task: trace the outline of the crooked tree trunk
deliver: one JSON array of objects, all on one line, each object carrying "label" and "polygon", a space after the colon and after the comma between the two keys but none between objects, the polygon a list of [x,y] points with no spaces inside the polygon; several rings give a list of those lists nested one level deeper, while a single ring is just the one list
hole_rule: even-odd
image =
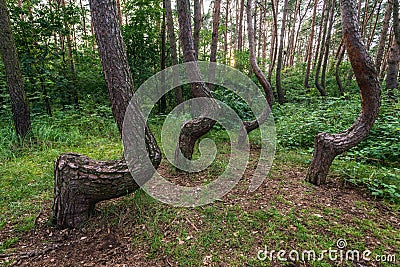
[{"label": "crooked tree trunk", "polygon": [[[273,101],[273,94],[271,86],[266,77],[259,67],[257,61],[255,50],[254,31],[252,25],[252,16],[251,12],[252,4],[252,0],[248,0],[246,8],[247,15],[248,33],[249,44],[250,56],[250,66],[264,90],[268,104],[266,108],[263,112],[260,117],[252,121],[247,122],[243,122],[245,129],[247,134],[254,130],[258,128],[260,123],[264,123],[268,116],[272,107]],[[240,133],[238,140],[238,144],[245,144],[246,140],[246,135]]]},{"label": "crooked tree trunk", "polygon": [[[136,190],[138,186],[130,174],[124,160],[116,161],[97,161],[75,154],[63,154],[57,160],[55,166],[55,183],[53,209],[53,223],[60,227],[77,227],[88,218],[96,203],[102,200],[118,197]],[[94,30],[107,86],[112,107],[113,114],[120,132],[122,135],[123,124],[125,113],[133,94],[133,81],[130,71],[125,48],[122,38],[117,12],[116,3],[105,0],[95,0],[90,2]],[[161,153],[154,137],[146,124],[145,131],[145,140],[147,153],[156,169],[161,161]],[[145,170],[140,163],[133,167],[138,170],[138,176],[142,176]]]},{"label": "crooked tree trunk", "polygon": [[[176,65],[179,63],[178,60],[176,41],[176,39],[174,29],[173,17],[171,5],[171,0],[165,0],[164,5],[165,3],[166,21],[167,25],[168,35],[170,46],[171,59],[172,65]],[[181,104],[183,102],[182,87],[178,86],[174,88],[174,92],[177,104]],[[176,80],[177,75],[174,75],[174,79]],[[175,81],[174,84],[178,84],[178,81]]]},{"label": "crooked tree trunk", "polygon": [[342,22],[344,41],[351,64],[354,71],[361,94],[362,102],[361,101],[362,110],[354,124],[344,132],[337,134],[321,133],[315,136],[315,140],[313,157],[307,175],[306,179],[313,184],[318,185],[325,183],[328,171],[335,157],[340,154],[357,145],[361,140],[367,136],[374,123],[379,111],[381,90],[375,66],[364,45],[358,24],[356,4],[353,0],[341,0]]},{"label": "crooked tree trunk", "polygon": [[53,216],[53,223],[61,227],[76,227],[84,223],[93,212],[96,204],[101,201],[123,196],[133,192],[139,188],[135,181],[132,177],[124,160],[110,161],[97,161],[81,155],[69,153],[59,156],[55,163],[55,182],[54,193]]},{"label": "crooked tree trunk", "polygon": [[269,106],[272,107],[273,101],[273,94],[271,86],[266,77],[258,65],[255,50],[254,34],[253,27],[251,27],[252,20],[251,22],[252,17],[251,12],[252,0],[248,0],[246,8],[247,13],[248,33],[249,44],[250,56],[250,64],[253,71],[264,90],[266,97]]},{"label": "crooked tree trunk", "polygon": [[5,0],[0,0],[0,51],[4,65],[7,79],[7,85],[10,96],[11,102],[14,125],[18,137],[23,138],[29,133],[31,132],[31,126],[29,106],[28,100],[24,88],[24,83],[21,71],[20,64],[18,57],[15,43],[11,27],[10,17],[8,11],[7,5]]},{"label": "crooked tree trunk", "polygon": [[[214,111],[205,108],[199,117],[186,122],[182,125],[178,143],[175,154],[175,161],[178,165],[183,166],[185,161],[182,156],[190,160],[193,154],[195,144],[198,139],[209,131],[215,125],[215,120],[207,118],[207,113]],[[177,2],[179,26],[180,28],[180,35],[183,53],[184,62],[191,62],[197,60],[194,48],[190,22],[190,14],[187,12],[188,8],[188,0],[178,0]],[[205,97],[212,99],[212,95],[209,89],[204,82],[197,82],[195,83],[191,83],[191,89],[193,97]],[[191,70],[187,70],[187,74],[196,80],[200,77],[200,71],[196,68]]]}]

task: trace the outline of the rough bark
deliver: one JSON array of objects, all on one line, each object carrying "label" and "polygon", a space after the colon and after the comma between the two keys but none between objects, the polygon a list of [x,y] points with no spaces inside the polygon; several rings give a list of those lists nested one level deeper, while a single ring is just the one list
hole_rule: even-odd
[{"label": "rough bark", "polygon": [[280,36],[279,46],[277,63],[276,74],[276,86],[278,97],[278,102],[282,105],[285,101],[285,97],[281,82],[281,76],[283,56],[283,50],[284,36],[286,28],[286,15],[287,17],[289,3],[288,0],[285,0],[284,3],[282,18],[282,22]]},{"label": "rough bark", "polygon": [[[176,41],[176,39],[174,29],[173,17],[171,5],[171,0],[165,0],[164,5],[165,3],[166,20],[168,33],[168,37],[170,46],[171,59],[172,65],[176,65],[179,63],[178,60]],[[178,86],[174,88],[174,92],[177,104],[181,104],[183,102],[182,87]],[[179,83],[175,80],[175,84]],[[177,77],[175,74],[173,78]]]},{"label": "rough bark", "polygon": [[31,132],[31,126],[29,106],[28,100],[24,88],[24,83],[21,70],[11,26],[10,18],[6,2],[5,0],[0,0],[0,51],[5,69],[8,90],[10,95],[13,118],[15,129],[18,137],[23,138],[27,136],[27,134]]},{"label": "rough bark", "polygon": [[379,39],[378,46],[376,54],[375,63],[377,68],[378,74],[381,73],[381,69],[383,57],[384,55],[385,45],[389,28],[390,19],[392,14],[392,1],[394,0],[389,0],[386,5],[384,17],[382,25],[382,28],[381,33]]},{"label": "rough bark", "polygon": [[101,201],[123,196],[133,192],[139,188],[135,181],[132,177],[124,160],[110,161],[97,161],[78,154],[67,153],[59,156],[55,163],[55,180],[54,193],[53,216],[53,223],[60,227],[77,227],[84,223],[93,212],[96,204]]},{"label": "rough bark", "polygon": [[307,175],[306,179],[313,184],[318,185],[325,183],[328,171],[335,157],[340,154],[357,145],[363,139],[367,136],[374,123],[379,111],[381,90],[375,66],[364,45],[358,24],[356,4],[353,0],[341,0],[342,22],[342,26],[344,41],[351,64],[354,71],[361,94],[361,104],[362,110],[355,122],[348,129],[341,133],[337,134],[321,133],[315,136],[315,140],[313,157]]},{"label": "rough bark", "polygon": [[[124,160],[116,161],[95,161],[76,154],[64,154],[59,157],[55,164],[55,183],[53,209],[53,223],[60,227],[79,227],[90,215],[96,203],[100,201],[117,197],[132,192],[139,188],[130,174]],[[125,48],[122,38],[117,12],[116,3],[105,0],[90,1],[93,25],[96,36],[97,43],[111,102],[113,114],[121,134],[125,112],[133,93],[133,81],[130,71]],[[157,168],[161,160],[161,152],[147,125],[145,125],[145,140],[147,153],[155,168]],[[139,163],[131,168],[141,178],[145,174],[149,175],[148,170]],[[135,109],[133,110],[140,119],[140,111]]]}]

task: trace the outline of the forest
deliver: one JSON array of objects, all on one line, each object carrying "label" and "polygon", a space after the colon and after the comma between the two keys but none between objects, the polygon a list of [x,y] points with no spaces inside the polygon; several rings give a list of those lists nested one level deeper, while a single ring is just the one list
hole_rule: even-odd
[{"label": "forest", "polygon": [[400,266],[400,92],[399,88],[400,36],[399,0],[27,0],[0,0],[0,266]]}]

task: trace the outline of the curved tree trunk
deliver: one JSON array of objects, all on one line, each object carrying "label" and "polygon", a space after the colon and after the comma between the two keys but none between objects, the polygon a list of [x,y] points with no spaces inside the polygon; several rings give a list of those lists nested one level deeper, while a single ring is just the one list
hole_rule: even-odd
[{"label": "curved tree trunk", "polygon": [[[262,123],[267,119],[273,104],[273,95],[272,88],[269,83],[266,77],[259,67],[257,61],[255,52],[254,35],[254,30],[252,26],[251,27],[252,21],[252,13],[251,15],[252,0],[248,0],[246,8],[247,15],[248,33],[249,44],[250,56],[250,66],[254,72],[257,78],[264,90],[268,104],[266,108],[263,112],[260,117],[252,121],[247,122],[243,122],[245,129],[247,134],[254,130],[258,128],[260,123]],[[238,144],[245,144],[246,135],[240,134],[238,138]]]},{"label": "curved tree trunk", "polygon": [[[77,227],[88,218],[96,203],[100,201],[118,197],[131,192],[139,188],[130,174],[124,160],[116,161],[95,161],[76,154],[64,154],[59,157],[55,165],[55,181],[53,209],[53,223],[60,227]],[[122,134],[125,112],[133,95],[133,82],[120,29],[117,12],[116,3],[105,0],[91,0],[90,5],[94,30],[107,86],[112,107],[113,114],[120,132]],[[161,152],[154,137],[146,124],[145,142],[148,155],[156,169],[161,161]],[[137,170],[138,176],[142,177],[147,170],[139,163],[133,167]]]},{"label": "curved tree trunk", "polygon": [[114,198],[126,195],[140,188],[132,177],[124,160],[112,161],[97,161],[78,154],[67,153],[59,156],[55,163],[55,180],[54,193],[53,216],[52,222],[60,227],[76,227],[84,223],[93,212],[96,203],[100,201]]},{"label": "curved tree trunk", "polygon": [[321,133],[315,136],[315,140],[313,157],[307,175],[306,179],[313,184],[318,185],[325,183],[327,174],[332,163],[335,157],[340,154],[357,145],[361,140],[367,136],[374,123],[379,111],[381,90],[375,66],[364,45],[358,24],[356,4],[353,0],[341,0],[342,22],[344,41],[351,64],[355,74],[362,98],[362,110],[354,124],[344,132],[337,134]]},{"label": "curved tree trunk", "polygon": [[[206,114],[214,111],[205,109],[198,118],[186,122],[182,125],[178,143],[175,153],[175,162],[182,166],[184,160],[180,157],[183,156],[187,159],[191,160],[196,141],[210,130],[214,126],[215,122],[214,120],[207,118]],[[190,14],[187,12],[188,8],[188,0],[178,0],[177,2],[179,26],[180,28],[180,35],[183,53],[184,61],[187,62],[197,61],[196,54],[194,48],[190,22]],[[193,97],[205,97],[212,99],[212,95],[209,89],[204,82],[199,83],[191,83],[191,89]],[[187,70],[187,74],[198,80],[195,76],[200,75],[200,71],[196,69],[194,70]]]},{"label": "curved tree trunk", "polygon": [[255,52],[254,35],[253,27],[251,27],[251,21],[252,17],[251,12],[252,0],[248,0],[246,8],[247,13],[248,33],[249,44],[250,56],[250,64],[257,78],[264,90],[269,106],[272,107],[273,101],[273,94],[271,86],[266,77],[258,65],[256,56]]},{"label": "curved tree trunk", "polygon": [[0,51],[4,65],[7,79],[7,85],[11,100],[13,119],[15,128],[18,137],[23,138],[31,131],[31,126],[29,106],[28,100],[24,88],[24,83],[21,70],[11,26],[10,18],[6,2],[5,0],[0,0]]}]

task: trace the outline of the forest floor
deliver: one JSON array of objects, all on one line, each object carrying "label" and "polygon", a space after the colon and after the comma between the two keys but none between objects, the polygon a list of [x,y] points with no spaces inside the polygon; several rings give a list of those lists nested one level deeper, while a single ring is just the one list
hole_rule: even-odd
[{"label": "forest floor", "polygon": [[[142,191],[121,198],[100,203],[96,208],[97,212],[81,229],[58,229],[50,224],[52,179],[51,164],[44,169],[46,182],[43,186],[46,196],[28,197],[27,201],[33,206],[11,216],[0,227],[0,265],[29,266],[303,266],[395,266],[400,264],[400,206],[374,199],[369,193],[348,183],[338,175],[331,174],[326,185],[314,186],[304,181],[307,165],[294,151],[278,151],[272,168],[264,182],[255,192],[248,193],[249,178],[257,161],[251,161],[243,178],[236,187],[219,201],[202,207],[190,208],[176,208],[156,201]],[[360,260],[340,261],[340,254],[337,260],[332,260],[325,253],[323,261],[301,260],[303,250],[315,250],[317,259],[323,250],[360,251]],[[215,170],[207,170],[192,176],[175,171],[164,161],[158,171],[177,183],[207,179],[215,176]],[[258,259],[257,254],[266,248],[270,251],[285,250],[288,261],[278,261],[276,252],[271,259]],[[300,260],[294,262],[288,258],[288,252],[294,249],[300,253]],[[365,250],[371,250],[370,261],[363,260],[361,256]],[[337,247],[339,238],[347,246]],[[252,149],[252,157],[256,158],[257,152]],[[15,166],[22,163],[14,162]]]}]

